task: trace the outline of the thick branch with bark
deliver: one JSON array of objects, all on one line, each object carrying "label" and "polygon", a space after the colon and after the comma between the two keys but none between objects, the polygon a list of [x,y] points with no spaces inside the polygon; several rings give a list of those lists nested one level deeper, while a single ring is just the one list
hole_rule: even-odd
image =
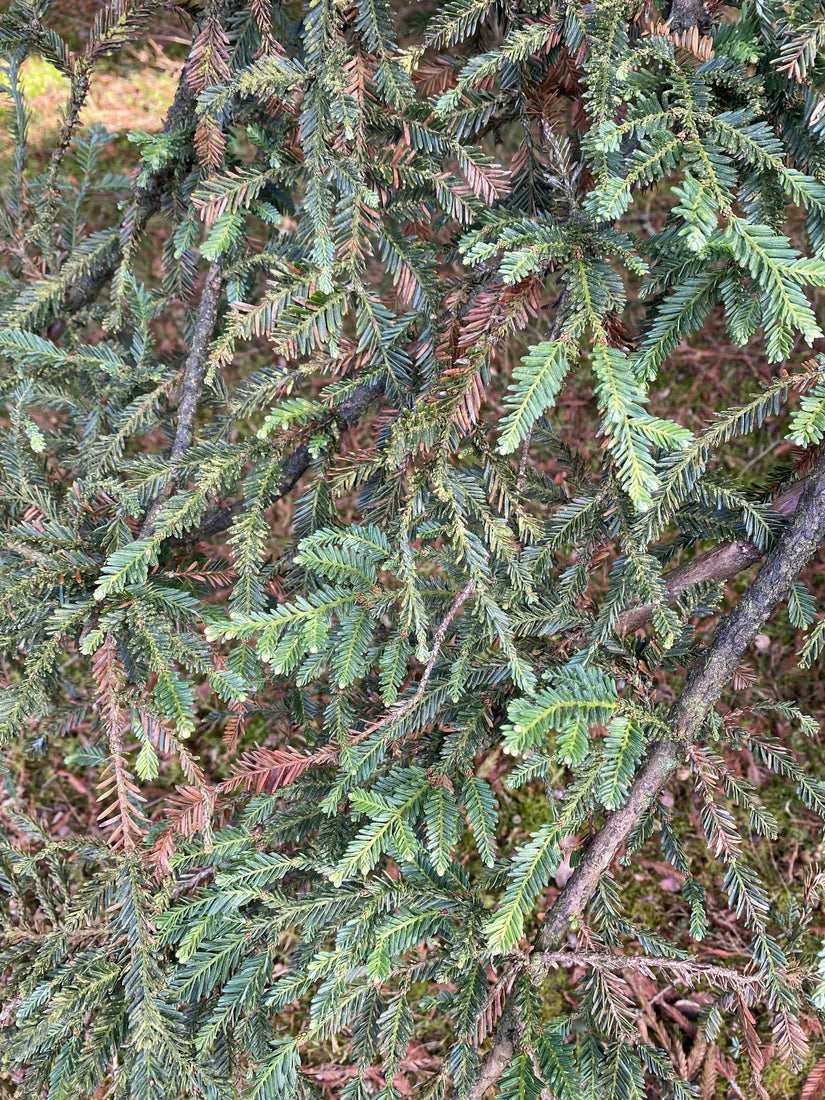
[{"label": "thick branch with bark", "polygon": [[[665,575],[665,603],[671,607],[691,586],[704,582],[723,582],[757,562],[765,553],[756,544],[748,540],[739,540],[724,543],[698,556],[692,561],[671,570]],[[630,633],[645,625],[650,620],[654,607],[651,603],[627,610],[619,616],[617,629],[621,633]],[[793,515],[805,486],[805,481],[799,481],[783,491],[772,504],[772,511],[785,517]]]},{"label": "thick branch with bark", "polygon": [[[368,407],[384,394],[385,382],[380,379],[358,386],[350,396],[315,425],[316,431],[335,423],[342,432],[355,426]],[[302,444],[283,459],[280,481],[276,491],[267,502],[267,506],[271,506],[290,492],[312,464],[312,457],[308,444]],[[207,513],[195,537],[199,539],[211,537],[229,528],[243,507],[242,502],[234,502]]]},{"label": "thick branch with bark", "polygon": [[657,744],[633,784],[625,804],[609,816],[544,921],[538,944],[542,951],[553,951],[564,939],[572,923],[580,918],[604,873],[642,815],[646,812],[684,757],[686,746],[697,737],[703,724],[753,640],[780,602],[786,598],[793,582],[817,552],[825,536],[825,455],[823,451],[804,487],[792,519],[755,578],[729,616],[724,620],[690,677],[670,716],[671,736]]},{"label": "thick branch with bark", "polygon": [[[209,344],[216,323],[223,282],[221,267],[217,262],[212,262],[208,269],[201,297],[191,345],[184,368],[178,409],[177,428],[170,455],[172,468],[183,459],[193,442],[195,426]],[[179,479],[174,474],[148,510],[141,529],[140,537],[144,538],[151,534],[156,519],[162,505],[173,493]]]},{"label": "thick branch with bark", "polygon": [[182,382],[176,434],[170,456],[173,464],[181,459],[192,445],[208,347],[216,322],[220,296],[223,283],[221,267],[217,262],[212,262],[208,269],[202,294],[191,347],[186,362]]},{"label": "thick branch with bark", "polygon": [[[606,874],[639,820],[650,808],[684,758],[688,746],[701,735],[701,728],[757,633],[788,594],[790,587],[819,549],[825,536],[825,453],[824,449],[800,493],[793,516],[760,570],[730,615],[722,623],[690,677],[670,716],[671,736],[656,743],[633,783],[624,804],[606,818],[571,877],[544,918],[536,945],[538,952],[529,968],[534,981],[541,981],[553,966],[555,954],[581,919],[602,878]],[[468,1100],[480,1100],[497,1081],[512,1056],[519,1032],[512,1004],[505,1008],[493,1045],[484,1060],[478,1081],[468,1094]]]}]

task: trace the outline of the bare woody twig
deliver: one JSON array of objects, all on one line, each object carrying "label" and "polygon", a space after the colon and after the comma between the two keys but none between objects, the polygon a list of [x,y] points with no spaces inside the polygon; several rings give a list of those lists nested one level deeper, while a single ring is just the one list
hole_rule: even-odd
[{"label": "bare woody twig", "polygon": [[[33,241],[51,232],[53,218],[57,210],[57,193],[60,168],[70,147],[91,87],[91,76],[96,63],[103,57],[122,46],[134,30],[150,17],[159,6],[161,0],[131,0],[118,12],[114,21],[103,30],[97,21],[91,31],[88,45],[82,55],[71,59],[72,71],[69,96],[63,115],[59,139],[51,155],[46,175],[45,202],[39,217],[27,236]],[[46,34],[36,17],[32,29],[35,40]]]},{"label": "bare woody twig", "polygon": [[390,724],[397,722],[412,710],[420,701],[433,672],[436,662],[446,638],[450,624],[460,609],[476,591],[476,581],[471,579],[457,595],[444,618],[436,630],[430,654],[414,694],[390,708],[384,717],[357,734],[359,740]]},{"label": "bare woody twig", "polygon": [[[170,460],[173,470],[192,445],[208,347],[216,322],[223,281],[221,267],[217,262],[212,262],[208,269],[201,297],[192,341],[185,365],[182,380],[176,432],[170,455]],[[143,539],[151,535],[160,509],[173,493],[180,476],[173,472],[172,476],[149,508],[144,519],[139,537]]]},{"label": "bare woody twig", "polygon": [[207,272],[192,343],[186,362],[182,383],[176,434],[170,457],[173,464],[182,458],[192,445],[195,423],[203,379],[204,368],[209,344],[215,325],[223,280],[220,264],[212,261]]},{"label": "bare woody twig", "polygon": [[672,959],[648,955],[636,956],[627,956],[595,951],[556,951],[532,956],[530,969],[537,964],[541,976],[555,968],[587,967],[612,972],[634,970],[648,976],[658,971],[668,973],[674,980],[691,987],[703,982],[723,988],[748,989],[763,983],[762,975],[754,973],[744,974],[730,968],[709,964],[693,959]]},{"label": "bare woody twig", "polygon": [[[655,744],[647,760],[638,773],[622,806],[610,814],[591,842],[579,865],[544,918],[537,942],[539,954],[529,969],[534,980],[539,981],[549,972],[556,952],[581,918],[599,883],[640,819],[647,812],[684,758],[688,746],[699,736],[703,724],[760,628],[787,594],[793,581],[816,553],[825,537],[825,449],[805,482],[791,520],[759,572],[727,619],[723,620],[712,642],[688,679],[685,690],[670,714],[671,736]],[[503,1072],[519,1038],[513,1005],[508,1003],[476,1084],[468,1093],[468,1100],[480,1100]]]},{"label": "bare woody twig", "polygon": [[467,1092],[467,1100],[481,1100],[496,1083],[510,1064],[515,1054],[519,1037],[519,1027],[512,997],[507,997],[492,1046],[483,1059],[479,1075],[474,1084]]}]

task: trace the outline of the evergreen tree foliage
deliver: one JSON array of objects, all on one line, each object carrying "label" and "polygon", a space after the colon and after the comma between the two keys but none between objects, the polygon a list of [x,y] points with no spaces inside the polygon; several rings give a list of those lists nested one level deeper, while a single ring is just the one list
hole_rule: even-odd
[{"label": "evergreen tree foliage", "polygon": [[[342,1100],[421,1098],[605,1100],[700,1096],[695,1076],[644,1023],[637,977],[704,991],[697,1029],[725,1066],[739,1050],[751,1096],[764,1097],[765,1047],[794,1068],[805,1064],[813,1018],[825,1019],[823,954],[810,926],[825,887],[817,871],[774,897],[756,859],[784,827],[744,776],[754,761],[796,790],[785,809],[825,817],[825,788],[775,733],[780,723],[814,739],[820,726],[791,700],[741,692],[726,674],[687,719],[687,671],[724,660],[707,620],[721,609],[727,572],[697,568],[677,590],[670,573],[723,548],[776,565],[773,601],[740,630],[744,648],[780,600],[810,669],[825,650],[823,611],[787,556],[799,540],[783,502],[801,498],[810,534],[825,514],[818,450],[825,434],[825,364],[818,292],[825,283],[825,10],[815,0],[757,0],[708,12],[695,0],[666,5],[632,0],[451,0],[409,8],[386,0],[199,0],[182,11],[192,37],[176,98],[158,132],[131,134],[140,162],[131,177],[107,171],[110,136],[80,117],[101,62],[146,32],[161,0],[108,0],[79,51],[50,28],[49,0],[14,0],[0,19],[1,80],[12,152],[0,193],[0,384],[2,391],[0,602],[5,805],[0,846],[1,1079],[24,1098],[296,1100],[323,1095],[318,1065],[337,1062]],[[714,315],[764,363],[763,377],[693,432],[664,384]],[[69,77],[69,96],[52,157],[40,169],[31,155],[20,65],[38,55]],[[90,827],[73,821],[60,835],[27,810],[26,785],[48,759],[61,785],[94,776]],[[682,891],[684,920],[672,925],[624,889],[642,852],[670,865]],[[725,458],[770,419],[790,444],[757,486]],[[698,946],[727,909],[747,932],[731,965],[710,965]],[[674,772],[701,816],[706,863],[690,860],[683,809],[659,793]],[[512,800],[526,790],[542,805],[539,823],[518,830]],[[445,1056],[418,1074],[414,1052],[436,1030]],[[547,991],[559,968],[571,978],[563,1001]],[[569,407],[582,409],[576,433],[564,428]],[[603,874],[589,870],[612,843]]]}]

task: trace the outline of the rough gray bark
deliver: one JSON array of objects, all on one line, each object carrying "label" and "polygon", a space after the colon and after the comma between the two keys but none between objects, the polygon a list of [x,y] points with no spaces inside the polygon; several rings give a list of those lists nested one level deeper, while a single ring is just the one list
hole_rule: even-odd
[{"label": "rough gray bark", "polygon": [[[780,602],[786,598],[791,585],[819,549],[825,536],[825,453],[824,449],[800,492],[793,516],[757,575],[729,616],[723,621],[690,677],[670,716],[671,736],[657,743],[637,775],[624,804],[607,817],[563,890],[544,918],[529,971],[534,980],[539,981],[551,970],[553,955],[580,920],[602,877],[607,872],[639,820],[654,802],[685,757],[687,747],[699,736],[703,724],[754,638]],[[500,1077],[514,1051],[518,1035],[518,1025],[512,1005],[506,1005],[491,1050],[486,1054],[478,1081],[468,1094],[468,1100],[481,1100]]]},{"label": "rough gray bark", "polygon": [[699,31],[703,32],[707,29],[709,22],[702,0],[672,0],[667,19],[667,24],[672,32],[679,33],[697,27]]},{"label": "rough gray bark", "polygon": [[[664,577],[666,590],[665,601],[670,607],[693,585],[703,582],[721,582],[749,567],[763,557],[764,551],[747,539],[722,544],[688,562],[669,571]],[[625,634],[636,630],[648,622],[653,611],[653,605],[647,604],[626,610],[619,616],[617,630]],[[806,483],[801,481],[785,489],[772,504],[772,511],[787,518],[794,513]]]},{"label": "rough gray bark", "polygon": [[[176,432],[169,458],[173,466],[182,459],[192,444],[208,348],[216,322],[223,281],[221,268],[218,263],[212,262],[208,269],[201,297],[191,345],[187,357],[182,378]],[[158,514],[163,504],[173,493],[178,481],[174,474],[148,510],[141,527],[140,538],[148,537],[152,532]]]}]

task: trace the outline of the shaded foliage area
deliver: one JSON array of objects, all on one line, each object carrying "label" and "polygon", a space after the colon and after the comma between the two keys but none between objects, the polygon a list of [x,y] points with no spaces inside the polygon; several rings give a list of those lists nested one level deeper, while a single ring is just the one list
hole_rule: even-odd
[{"label": "shaded foliage area", "polygon": [[[294,2],[112,0],[76,42],[56,31],[47,0],[16,0],[0,22],[12,156],[0,206],[0,350],[3,415],[0,555],[1,735],[7,747],[0,861],[3,1086],[25,1097],[421,1097],[513,1100],[770,1095],[778,1064],[799,1075],[804,1100],[821,1095],[825,962],[817,918],[825,883],[814,863],[825,785],[799,744],[816,743],[821,715],[761,688],[744,658],[770,620],[797,632],[803,680],[822,658],[825,623],[806,578],[825,537],[825,375],[816,292],[825,285],[825,13],[812,1],[708,10],[700,4],[462,0],[411,9],[382,0]],[[113,172],[110,136],[80,124],[94,76],[163,15],[186,24],[188,52],[163,128],[129,135],[141,158],[132,176]],[[697,363],[685,346],[724,334],[756,367],[727,408],[683,408],[679,385]],[[19,68],[34,54],[68,78],[68,98],[47,164],[32,158]],[[780,890],[767,864],[790,822],[801,822],[808,859]],[[717,628],[729,577],[765,559]],[[666,922],[658,895],[637,896],[665,873],[681,900]],[[729,458],[745,439],[769,440],[755,471]],[[55,807],[72,806],[60,825],[35,812],[41,783]],[[701,953],[724,926],[736,929],[734,951]],[[512,808],[538,807],[528,829]],[[756,789],[770,775],[780,805]]]}]

